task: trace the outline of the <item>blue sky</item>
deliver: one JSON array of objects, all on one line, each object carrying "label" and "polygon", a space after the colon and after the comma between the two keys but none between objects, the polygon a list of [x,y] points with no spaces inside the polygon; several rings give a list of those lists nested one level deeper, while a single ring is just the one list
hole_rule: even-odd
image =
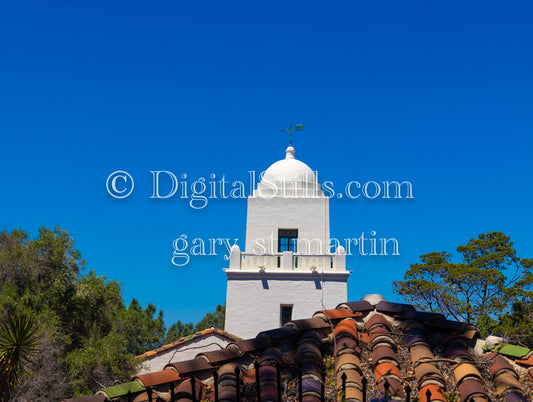
[{"label": "blue sky", "polygon": [[[521,257],[533,257],[532,228],[533,37],[532,2],[451,2],[341,1],[330,3],[313,1],[267,2],[87,1],[83,0],[14,2],[3,4],[0,16],[0,220],[2,231],[20,227],[35,234],[40,225],[58,225],[71,232],[90,268],[122,283],[126,302],[134,297],[163,309],[168,324],[178,320],[195,322],[225,300],[226,282],[222,268],[228,265],[221,256],[193,257],[185,268],[171,265],[172,241],[183,233],[192,238],[236,238],[244,246],[246,199],[212,199],[205,208],[196,210],[178,197],[162,200],[151,199],[151,170],[168,170],[191,181],[212,175],[248,182],[249,171],[261,172],[283,156],[289,138],[278,131],[292,120],[305,125],[305,131],[294,135],[295,156],[319,172],[319,181],[330,180],[340,187],[350,181],[408,180],[413,184],[414,199],[331,199],[331,236],[342,239],[376,231],[378,236],[398,239],[401,256],[351,256],[347,263],[353,271],[348,290],[351,301],[373,292],[397,301],[391,286],[421,254],[443,250],[451,251],[478,234],[498,230],[510,235]],[[135,190],[129,198],[117,201],[106,192],[107,175],[116,170],[127,170],[135,179]]]}]

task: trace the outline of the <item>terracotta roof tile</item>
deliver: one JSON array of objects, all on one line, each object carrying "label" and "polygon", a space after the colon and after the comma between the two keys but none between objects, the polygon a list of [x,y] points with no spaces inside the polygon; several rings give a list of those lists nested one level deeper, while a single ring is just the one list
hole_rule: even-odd
[{"label": "terracotta roof tile", "polygon": [[260,351],[270,346],[271,342],[267,339],[263,338],[251,338],[253,339],[244,340],[233,342],[227,345],[227,349],[234,349],[239,350],[242,354],[250,352]]},{"label": "terracotta roof tile", "polygon": [[181,379],[174,370],[163,370],[161,371],[153,372],[134,376],[131,380],[132,381],[136,379],[145,387],[151,387],[157,385],[178,381]]},{"label": "terracotta roof tile", "polygon": [[503,398],[504,402],[528,402],[527,398],[520,392],[512,391],[507,393],[503,396]]},{"label": "terracotta roof tile", "polygon": [[351,319],[345,319],[338,323],[334,330],[334,336],[337,338],[344,336],[350,336],[354,339],[358,339],[358,333],[357,328],[355,323],[356,322]]},{"label": "terracotta roof tile", "polygon": [[353,337],[349,337],[343,336],[345,337],[340,337],[336,339],[334,352],[335,356],[337,356],[343,353],[355,353],[360,354],[360,349],[358,345],[358,341],[352,338]]},{"label": "terracotta roof tile", "polygon": [[414,345],[410,349],[411,357],[411,361],[413,365],[417,365],[424,361],[435,358],[431,350],[427,344],[423,344],[419,343]]},{"label": "terracotta roof tile", "polygon": [[472,328],[470,324],[462,322],[454,321],[443,319],[436,319],[431,322],[431,325],[436,328],[443,329],[460,333]]},{"label": "terracotta roof tile", "polygon": [[445,318],[442,314],[438,313],[426,312],[421,312],[412,310],[408,310],[398,317],[396,318],[403,320],[413,320],[425,322],[430,323],[438,319],[445,320]]},{"label": "terracotta roof tile", "polygon": [[336,375],[337,380],[337,384],[340,385],[342,384],[342,375],[346,373],[346,382],[347,386],[352,386],[362,390],[362,375],[359,371],[355,370],[340,370]]},{"label": "terracotta roof tile", "polygon": [[397,345],[396,342],[390,333],[381,331],[383,332],[376,332],[370,335],[369,339],[369,343],[371,350],[377,347],[382,346],[389,346],[395,350],[397,349]]},{"label": "terracotta roof tile", "polygon": [[238,367],[238,365],[233,363],[228,363],[221,367],[218,371],[218,392],[220,401],[237,401],[236,395],[237,389],[237,380],[240,379],[240,372],[238,378],[236,375],[236,370]]},{"label": "terracotta roof tile", "polygon": [[326,329],[324,328],[330,329],[331,327],[329,323],[319,318],[311,318],[309,319],[295,320],[287,323],[286,326],[290,326],[300,331],[306,331],[314,329]]},{"label": "terracotta roof tile", "polygon": [[508,372],[505,372],[495,376],[494,381],[496,388],[497,392],[502,395],[510,391],[520,391],[521,389],[518,379],[516,376]]},{"label": "terracotta roof tile", "polygon": [[347,308],[354,313],[358,312],[365,313],[370,312],[368,311],[373,311],[375,308],[372,304],[365,300],[363,301],[359,301],[353,302],[343,303],[337,306],[337,309],[342,308]]},{"label": "terracotta roof tile", "polygon": [[398,364],[398,358],[396,354],[392,348],[385,346],[380,346],[372,350],[371,354],[373,363],[378,364],[382,361],[387,361],[394,362],[397,366]]},{"label": "terracotta roof tile", "polygon": [[257,336],[257,338],[262,339],[266,339],[272,342],[274,342],[284,338],[295,337],[301,332],[294,327],[286,326],[279,328],[260,332]]},{"label": "terracotta roof tile", "polygon": [[487,397],[487,393],[479,382],[475,380],[466,380],[459,384],[458,387],[459,393],[462,401],[466,401],[475,396],[480,397]]},{"label": "terracotta roof tile", "polygon": [[514,369],[513,368],[507,359],[500,355],[495,353],[490,353],[485,357],[491,360],[490,369],[493,376],[495,376],[502,372],[506,371],[514,373]]},{"label": "terracotta roof tile", "polygon": [[223,350],[218,350],[200,353],[195,358],[203,358],[208,362],[212,364],[221,364],[224,362],[241,357],[242,353],[238,350],[232,349],[221,349]]},{"label": "terracotta roof tile", "polygon": [[[376,308],[366,301],[340,304],[337,309],[317,312],[313,318],[292,321],[287,326],[261,332],[254,339],[232,341],[225,349],[198,354],[196,359],[169,363],[163,371],[133,377],[142,385],[153,387],[154,398],[169,400],[169,391],[180,389],[181,395],[177,400],[192,401],[190,379],[196,378],[197,400],[213,400],[216,391],[220,401],[237,401],[237,392],[240,400],[257,401],[256,389],[260,388],[262,399],[270,401],[293,400],[298,397],[301,389],[302,401],[320,401],[323,387],[329,402],[333,397],[340,401],[344,378],[346,401],[361,401],[364,389],[368,400],[381,397],[385,392],[400,400],[405,399],[404,387],[411,387],[411,399],[418,398],[425,402],[427,390],[431,393],[431,400],[445,402],[447,397],[457,393],[462,401],[479,402],[490,400],[508,402],[523,401],[533,388],[533,352],[527,348],[498,346],[493,353],[484,353],[484,357],[475,355],[474,340],[479,334],[471,325],[444,319],[440,314],[417,312],[409,305],[385,302],[377,303]],[[140,400],[147,400],[147,392],[142,389],[134,395]],[[200,337],[212,332],[204,331],[191,337]],[[333,335],[327,316],[334,326]],[[90,399],[82,402],[94,402]]]},{"label": "terracotta roof tile", "polygon": [[[175,398],[178,400],[193,400],[193,388],[192,384],[191,379],[182,382],[175,390]],[[194,380],[194,394],[195,400],[201,400],[202,396],[202,383],[198,380]]]},{"label": "terracotta roof tile", "polygon": [[388,378],[387,381],[381,381],[378,385],[378,389],[383,395],[386,393],[392,397],[405,398],[405,394],[403,390],[403,387],[401,382],[393,378]]},{"label": "terracotta roof tile", "polygon": [[362,373],[361,366],[361,361],[359,357],[354,354],[344,354],[339,356],[336,360],[336,371],[345,370],[356,370]]},{"label": "terracotta roof tile", "polygon": [[524,360],[520,359],[515,359],[516,363],[518,363],[522,365],[529,366],[533,366],[533,355],[532,355],[528,358]]},{"label": "terracotta roof tile", "polygon": [[[345,398],[346,402],[357,402],[362,400],[363,396],[363,395],[362,391],[357,388],[351,387],[347,387],[345,395]],[[338,401],[342,401],[342,399],[339,393],[339,397]]]},{"label": "terracotta roof tile", "polygon": [[389,331],[390,331],[391,327],[391,326],[388,320],[381,314],[374,314],[368,321],[364,329],[370,333],[379,331],[385,329]]},{"label": "terracotta roof tile", "polygon": [[212,370],[213,366],[204,359],[194,359],[192,360],[188,360],[182,362],[170,363],[165,366],[165,369],[171,369],[175,370],[180,377],[185,377],[191,373],[206,371]]},{"label": "terracotta roof tile", "polygon": [[271,365],[279,364],[280,366],[283,365],[283,357],[281,352],[279,348],[273,347],[270,348],[266,349],[259,359],[258,361],[262,365],[268,364]]},{"label": "terracotta roof tile", "polygon": [[420,396],[420,400],[425,400],[428,391],[430,391],[431,398],[429,399],[432,401],[438,401],[447,402],[447,401],[446,397],[442,388],[436,385],[432,384],[425,386],[421,388],[419,392]]},{"label": "terracotta roof tile", "polygon": [[480,382],[483,380],[479,371],[473,364],[468,363],[464,363],[456,366],[454,370],[454,377],[457,384],[460,384],[468,379],[474,379]]},{"label": "terracotta roof tile", "polygon": [[401,372],[397,366],[389,362],[383,362],[385,363],[378,364],[375,369],[374,372],[376,380],[378,383],[384,378],[396,378],[401,381],[402,377]]},{"label": "terracotta roof tile", "polygon": [[420,387],[427,379],[437,380],[440,385],[444,386],[445,382],[439,370],[434,364],[430,363],[421,363],[414,368],[416,378]]},{"label": "terracotta roof tile", "polygon": [[164,345],[161,347],[144,353],[141,355],[135,357],[139,359],[144,359],[149,358],[166,351],[176,348],[194,340],[196,340],[208,335],[215,334],[222,337],[234,342],[242,339],[218,328],[213,327],[208,329],[183,337],[169,344]]},{"label": "terracotta roof tile", "polygon": [[380,301],[375,307],[377,312],[383,313],[394,316],[395,315],[400,315],[406,312],[415,310],[413,306],[406,304],[387,302],[389,301]]},{"label": "terracotta roof tile", "polygon": [[349,310],[350,309],[341,308],[337,309],[321,310],[314,313],[313,318],[319,318],[329,323],[328,319],[333,321],[342,319],[347,318],[352,318],[361,316],[361,313],[358,312],[354,313]]},{"label": "terracotta roof tile", "polygon": [[444,349],[444,353],[447,358],[452,359],[456,359],[460,358],[468,360],[471,360],[471,356],[466,343],[462,340],[455,339],[447,343]]}]

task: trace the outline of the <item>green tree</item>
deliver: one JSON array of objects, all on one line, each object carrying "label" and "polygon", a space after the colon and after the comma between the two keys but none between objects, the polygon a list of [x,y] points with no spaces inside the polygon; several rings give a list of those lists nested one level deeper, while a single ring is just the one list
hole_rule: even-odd
[{"label": "green tree", "polygon": [[168,344],[177,340],[183,337],[190,335],[194,332],[194,323],[183,323],[178,320],[175,324],[171,325],[167,331],[164,343]]},{"label": "green tree", "polygon": [[15,313],[10,313],[7,318],[0,321],[0,401],[7,401],[22,381],[23,376],[28,370],[28,366],[33,363],[32,358],[36,353],[39,343],[39,326],[34,317],[27,315]]},{"label": "green tree", "polygon": [[131,353],[138,355],[161,346],[165,337],[166,329],[164,325],[163,314],[161,310],[156,317],[155,315],[157,308],[151,303],[144,310],[138,301],[134,298],[127,309],[121,309],[117,311],[114,331],[121,335],[126,343],[126,349]]},{"label": "green tree", "polygon": [[462,262],[456,263],[452,262],[452,255],[446,252],[433,252],[421,256],[421,263],[412,264],[404,277],[405,281],[394,282],[394,290],[407,301],[419,309],[441,313],[456,320],[475,324],[482,335],[494,334],[503,335],[508,332],[507,323],[512,315],[512,307],[518,303],[525,303],[533,297],[532,289],[533,277],[532,270],[533,260],[519,259],[510,238],[499,232],[492,232],[487,234],[480,234],[477,239],[471,239],[467,244],[457,247],[457,251],[462,258]]},{"label": "green tree", "polygon": [[206,313],[206,314],[199,323],[195,326],[194,330],[195,332],[204,330],[212,327],[216,327],[222,329],[224,328],[225,320],[225,311],[226,307],[225,303],[222,305],[217,305],[214,313]]},{"label": "green tree", "polygon": [[127,309],[124,305],[120,283],[97,275],[95,271],[83,272],[86,264],[69,233],[56,226],[53,230],[42,227],[34,238],[20,229],[9,232],[0,232],[0,319],[7,319],[16,311],[35,318],[42,325],[42,332],[46,335],[34,359],[36,370],[20,377],[22,384],[16,392],[16,396],[28,400],[42,399],[45,391],[47,400],[58,400],[66,396],[90,394],[103,387],[111,385],[114,380],[125,380],[134,372],[139,362],[133,356],[160,346],[165,336],[163,313],[150,303],[144,310],[135,298]]},{"label": "green tree", "polygon": [[209,313],[197,324],[177,322],[166,331],[162,313],[151,303],[145,308],[134,298],[127,308],[124,304],[120,282],[99,275],[93,270],[85,271],[87,265],[70,234],[59,227],[51,229],[42,227],[34,238],[19,228],[10,232],[0,232],[0,320],[10,320],[17,314],[39,322],[41,334],[39,348],[33,351],[29,341],[21,345],[31,352],[31,364],[25,356],[30,354],[21,354],[25,370],[9,371],[17,374],[14,378],[6,374],[8,360],[2,360],[0,376],[6,389],[8,383],[12,397],[24,400],[59,400],[68,396],[79,396],[91,394],[104,387],[110,386],[115,380],[126,381],[138,368],[140,363],[136,356],[194,332],[215,326],[223,329],[225,306],[217,306],[215,312]]},{"label": "green tree", "polygon": [[505,337],[529,346],[529,347],[533,347],[533,300],[523,301],[514,303],[510,312],[508,312],[501,317],[500,318],[499,329],[501,334]]}]

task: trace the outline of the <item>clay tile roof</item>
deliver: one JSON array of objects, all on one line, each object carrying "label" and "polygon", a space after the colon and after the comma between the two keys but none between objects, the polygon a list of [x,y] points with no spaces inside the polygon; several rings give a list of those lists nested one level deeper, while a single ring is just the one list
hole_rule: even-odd
[{"label": "clay tile roof", "polygon": [[145,387],[151,387],[157,385],[174,382],[180,380],[180,378],[174,370],[163,370],[161,371],[153,372],[145,374],[137,375],[132,377],[131,381],[138,380],[141,385]]},{"label": "clay tile roof", "polygon": [[378,364],[375,369],[374,372],[376,380],[379,383],[384,376],[386,378],[395,377],[400,380],[402,377],[401,373],[398,367],[392,363],[388,362],[383,362],[385,363]]},{"label": "clay tile roof", "polygon": [[314,313],[313,318],[319,318],[327,322],[330,320],[337,320],[346,318],[350,318],[362,316],[360,312],[353,313],[349,309],[341,308],[337,308],[339,309],[321,310]]},{"label": "clay tile roof", "polygon": [[406,304],[394,303],[386,301],[380,301],[375,307],[377,311],[383,313],[391,315],[400,315],[408,311],[413,311],[415,310],[413,306]]},{"label": "clay tile roof", "polygon": [[[409,305],[381,301],[374,306],[366,301],[340,304],[337,309],[319,311],[311,318],[293,321],[283,327],[261,332],[253,339],[232,341],[225,349],[199,353],[195,359],[169,363],[163,371],[135,376],[132,382],[102,390],[99,395],[83,399],[77,398],[67,402],[103,402],[102,397],[123,399],[128,390],[133,393],[133,402],[148,401],[148,392],[153,392],[152,400],[169,401],[171,392],[179,393],[176,401],[193,401],[193,387],[195,400],[214,401],[215,391],[219,401],[237,401],[237,392],[241,401],[256,401],[259,392],[263,401],[321,401],[340,401],[342,391],[347,402],[362,401],[364,393],[368,401],[381,398],[386,393],[396,400],[406,400],[406,388],[410,389],[410,400],[426,401],[428,391],[431,401],[446,402],[458,396],[461,401],[473,402],[494,401],[503,402],[526,401],[528,396],[533,394],[533,351],[524,347],[504,344],[487,351],[482,348],[483,340],[477,339],[478,333],[471,325],[445,319],[440,314],[417,312]],[[204,336],[210,332],[204,332],[194,336]]]},{"label": "clay tile roof", "polygon": [[380,346],[371,351],[372,361],[376,364],[380,363],[380,361],[385,360],[392,361],[398,363],[398,359],[396,353],[390,347],[384,346]]},{"label": "clay tile roof", "polygon": [[356,325],[354,321],[350,319],[346,319],[337,324],[337,325],[334,330],[334,336],[337,338],[343,336],[350,336],[355,339],[358,339],[358,333]]},{"label": "clay tile roof", "polygon": [[507,359],[500,355],[495,353],[489,354],[485,357],[491,360],[490,369],[493,376],[497,375],[503,371],[514,372],[513,368]]},{"label": "clay tile roof", "polygon": [[462,322],[454,321],[443,319],[436,319],[431,322],[431,323],[435,328],[439,328],[457,332],[461,333],[465,331],[469,328],[472,328],[470,324]]},{"label": "clay tile roof", "polygon": [[430,378],[437,381],[440,385],[444,385],[444,379],[443,379],[439,369],[435,365],[431,363],[421,363],[414,368],[415,374],[417,380],[420,385]]},{"label": "clay tile roof", "polygon": [[145,390],[145,388],[138,381],[134,380],[134,381],[126,383],[120,384],[103,389],[97,393],[104,396],[109,399],[114,398],[120,397],[128,394],[129,393],[133,394],[141,392]]},{"label": "clay tile roof", "polygon": [[338,356],[336,360],[336,371],[343,370],[356,370],[362,373],[361,364],[360,358],[354,354],[343,354]]},{"label": "clay tile roof", "polygon": [[243,354],[249,352],[253,352],[262,350],[270,346],[271,342],[265,338],[253,338],[251,339],[243,340],[231,343],[227,345],[226,349],[234,349],[239,350]]},{"label": "clay tile roof", "polygon": [[411,360],[412,364],[414,365],[421,364],[419,363],[435,358],[431,350],[427,344],[420,343],[414,345],[410,348]]},{"label": "clay tile roof", "polygon": [[199,353],[196,357],[196,359],[203,358],[208,362],[212,364],[220,364],[230,360],[239,358],[242,354],[240,350],[232,349],[227,349],[211,351],[202,353]]},{"label": "clay tile roof", "polygon": [[524,395],[520,392],[514,391],[510,391],[504,395],[504,401],[507,402],[528,402],[528,401]]},{"label": "clay tile roof", "polygon": [[426,322],[430,323],[435,320],[439,319],[441,320],[445,320],[445,318],[442,314],[438,313],[426,312],[422,312],[410,310],[403,313],[398,319],[405,320],[414,320]]},{"label": "clay tile roof", "polygon": [[294,328],[300,331],[305,331],[313,329],[319,329],[330,328],[330,324],[319,318],[313,318],[309,319],[306,319],[290,321],[286,325]]},{"label": "clay tile roof", "polygon": [[136,356],[137,359],[144,359],[155,356],[158,354],[174,349],[188,343],[209,335],[215,334],[222,337],[234,342],[242,339],[227,332],[215,327],[213,327],[208,329],[201,331],[195,333],[181,338],[169,344],[163,346],[159,348],[143,353],[142,355]]},{"label": "clay tile roof", "polygon": [[482,386],[481,383],[475,380],[467,380],[460,383],[458,387],[460,398],[461,396],[461,401],[467,401],[471,398],[478,396],[478,397],[487,396],[487,393]]},{"label": "clay tile roof", "polygon": [[420,389],[420,394],[424,399],[427,394],[428,391],[430,391],[431,399],[431,401],[438,401],[447,402],[447,401],[446,397],[442,388],[437,385],[433,384],[430,384],[425,386]]},{"label": "clay tile roof", "polygon": [[176,371],[180,377],[185,377],[189,374],[195,372],[200,372],[213,369],[213,367],[207,360],[203,359],[192,359],[194,360],[189,360],[181,362],[170,363],[165,366],[165,369],[172,369]]},{"label": "clay tile roof", "polygon": [[365,328],[369,333],[371,333],[376,331],[380,331],[380,328],[384,328],[388,331],[390,331],[391,327],[389,322],[383,315],[379,314],[374,314],[368,321]]},{"label": "clay tile roof", "polygon": [[481,374],[477,368],[472,364],[468,363],[464,363],[456,366],[454,370],[454,377],[457,384],[459,384],[464,381],[468,379],[474,379],[480,381],[482,380]]},{"label": "clay tile roof", "polygon": [[355,313],[357,312],[366,313],[375,309],[373,305],[367,301],[365,299],[364,301],[360,301],[344,303],[337,306],[337,309],[344,308],[346,308]]},{"label": "clay tile roof", "polygon": [[335,356],[345,353],[355,353],[360,354],[360,349],[358,345],[358,341],[351,337],[343,336],[345,337],[340,337],[336,339],[335,348],[334,352]]},{"label": "clay tile roof", "polygon": [[502,395],[508,392],[512,391],[516,391],[521,392],[520,384],[516,376],[507,372],[505,372],[495,376],[494,381],[496,388],[497,392]]},{"label": "clay tile roof", "polygon": [[281,352],[278,348],[274,347],[273,347],[266,349],[262,355],[259,360],[259,363],[262,365],[268,364],[273,365],[277,363],[277,364],[282,365],[283,363],[283,357]]},{"label": "clay tile roof", "polygon": [[272,341],[276,341],[285,338],[294,337],[299,334],[300,331],[290,326],[285,326],[280,328],[279,328],[261,332],[257,335],[257,338],[262,338]]},{"label": "clay tile roof", "polygon": [[[193,387],[190,379],[189,379],[182,382],[175,390],[175,399],[178,401],[188,400],[192,400],[193,394]],[[202,395],[202,385],[200,381],[194,381],[194,392],[195,400],[199,400]]]},{"label": "clay tile roof", "polygon": [[515,360],[517,363],[522,365],[529,366],[533,366],[533,353],[529,358],[525,359],[524,360],[520,359]]}]

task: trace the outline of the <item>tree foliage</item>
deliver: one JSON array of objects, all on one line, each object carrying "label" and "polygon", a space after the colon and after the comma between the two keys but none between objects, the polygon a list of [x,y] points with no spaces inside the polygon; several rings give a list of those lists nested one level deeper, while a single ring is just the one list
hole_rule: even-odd
[{"label": "tree foliage", "polygon": [[412,264],[405,275],[405,281],[394,282],[395,291],[416,307],[428,311],[439,312],[456,320],[475,324],[483,335],[493,334],[511,336],[513,332],[512,325],[523,321],[532,311],[525,312],[524,306],[529,306],[533,295],[532,289],[533,279],[532,268],[533,260],[519,259],[509,237],[500,232],[493,232],[486,234],[481,234],[475,239],[471,239],[467,244],[457,247],[457,251],[462,258],[462,262],[452,262],[452,255],[446,252],[433,252],[421,256],[421,263]]},{"label": "tree foliage", "polygon": [[32,358],[36,353],[39,342],[38,324],[33,317],[27,315],[14,313],[5,318],[0,321],[0,401],[7,401],[21,382],[23,376],[28,369],[28,366],[33,363]]},{"label": "tree foliage", "polygon": [[200,331],[213,327],[224,328],[225,320],[225,311],[226,307],[224,303],[224,305],[217,305],[214,313],[207,313],[201,321],[195,326],[194,331]]},{"label": "tree foliage", "polygon": [[194,333],[194,324],[189,322],[190,323],[182,323],[181,321],[177,321],[176,323],[169,327],[165,339],[165,344],[168,344],[177,340],[183,337],[190,335]]},{"label": "tree foliage", "polygon": [[[59,400],[65,397],[91,394],[99,389],[112,385],[115,380],[127,381],[142,363],[135,356],[156,348],[167,342],[213,325],[223,326],[224,307],[218,306],[214,314],[208,313],[198,325],[175,323],[167,332],[164,324],[163,315],[152,303],[144,308],[135,298],[125,307],[120,283],[97,275],[95,271],[86,269],[86,264],[69,233],[56,226],[53,230],[42,227],[33,239],[28,233],[18,229],[11,232],[0,232],[0,319],[4,322],[0,326],[0,386],[8,388],[14,398],[25,400]],[[7,354],[9,342],[13,343],[15,339],[20,340],[16,354]],[[37,350],[34,335],[39,327],[39,347]],[[18,338],[14,338],[13,324],[17,324]],[[3,388],[0,393],[7,395]]]},{"label": "tree foliage", "polygon": [[213,313],[207,313],[195,326],[192,322],[186,323],[179,321],[174,324],[169,328],[165,339],[165,343],[170,343],[188,335],[213,327],[215,327],[223,329],[225,324],[225,304],[221,305],[217,305]]}]

